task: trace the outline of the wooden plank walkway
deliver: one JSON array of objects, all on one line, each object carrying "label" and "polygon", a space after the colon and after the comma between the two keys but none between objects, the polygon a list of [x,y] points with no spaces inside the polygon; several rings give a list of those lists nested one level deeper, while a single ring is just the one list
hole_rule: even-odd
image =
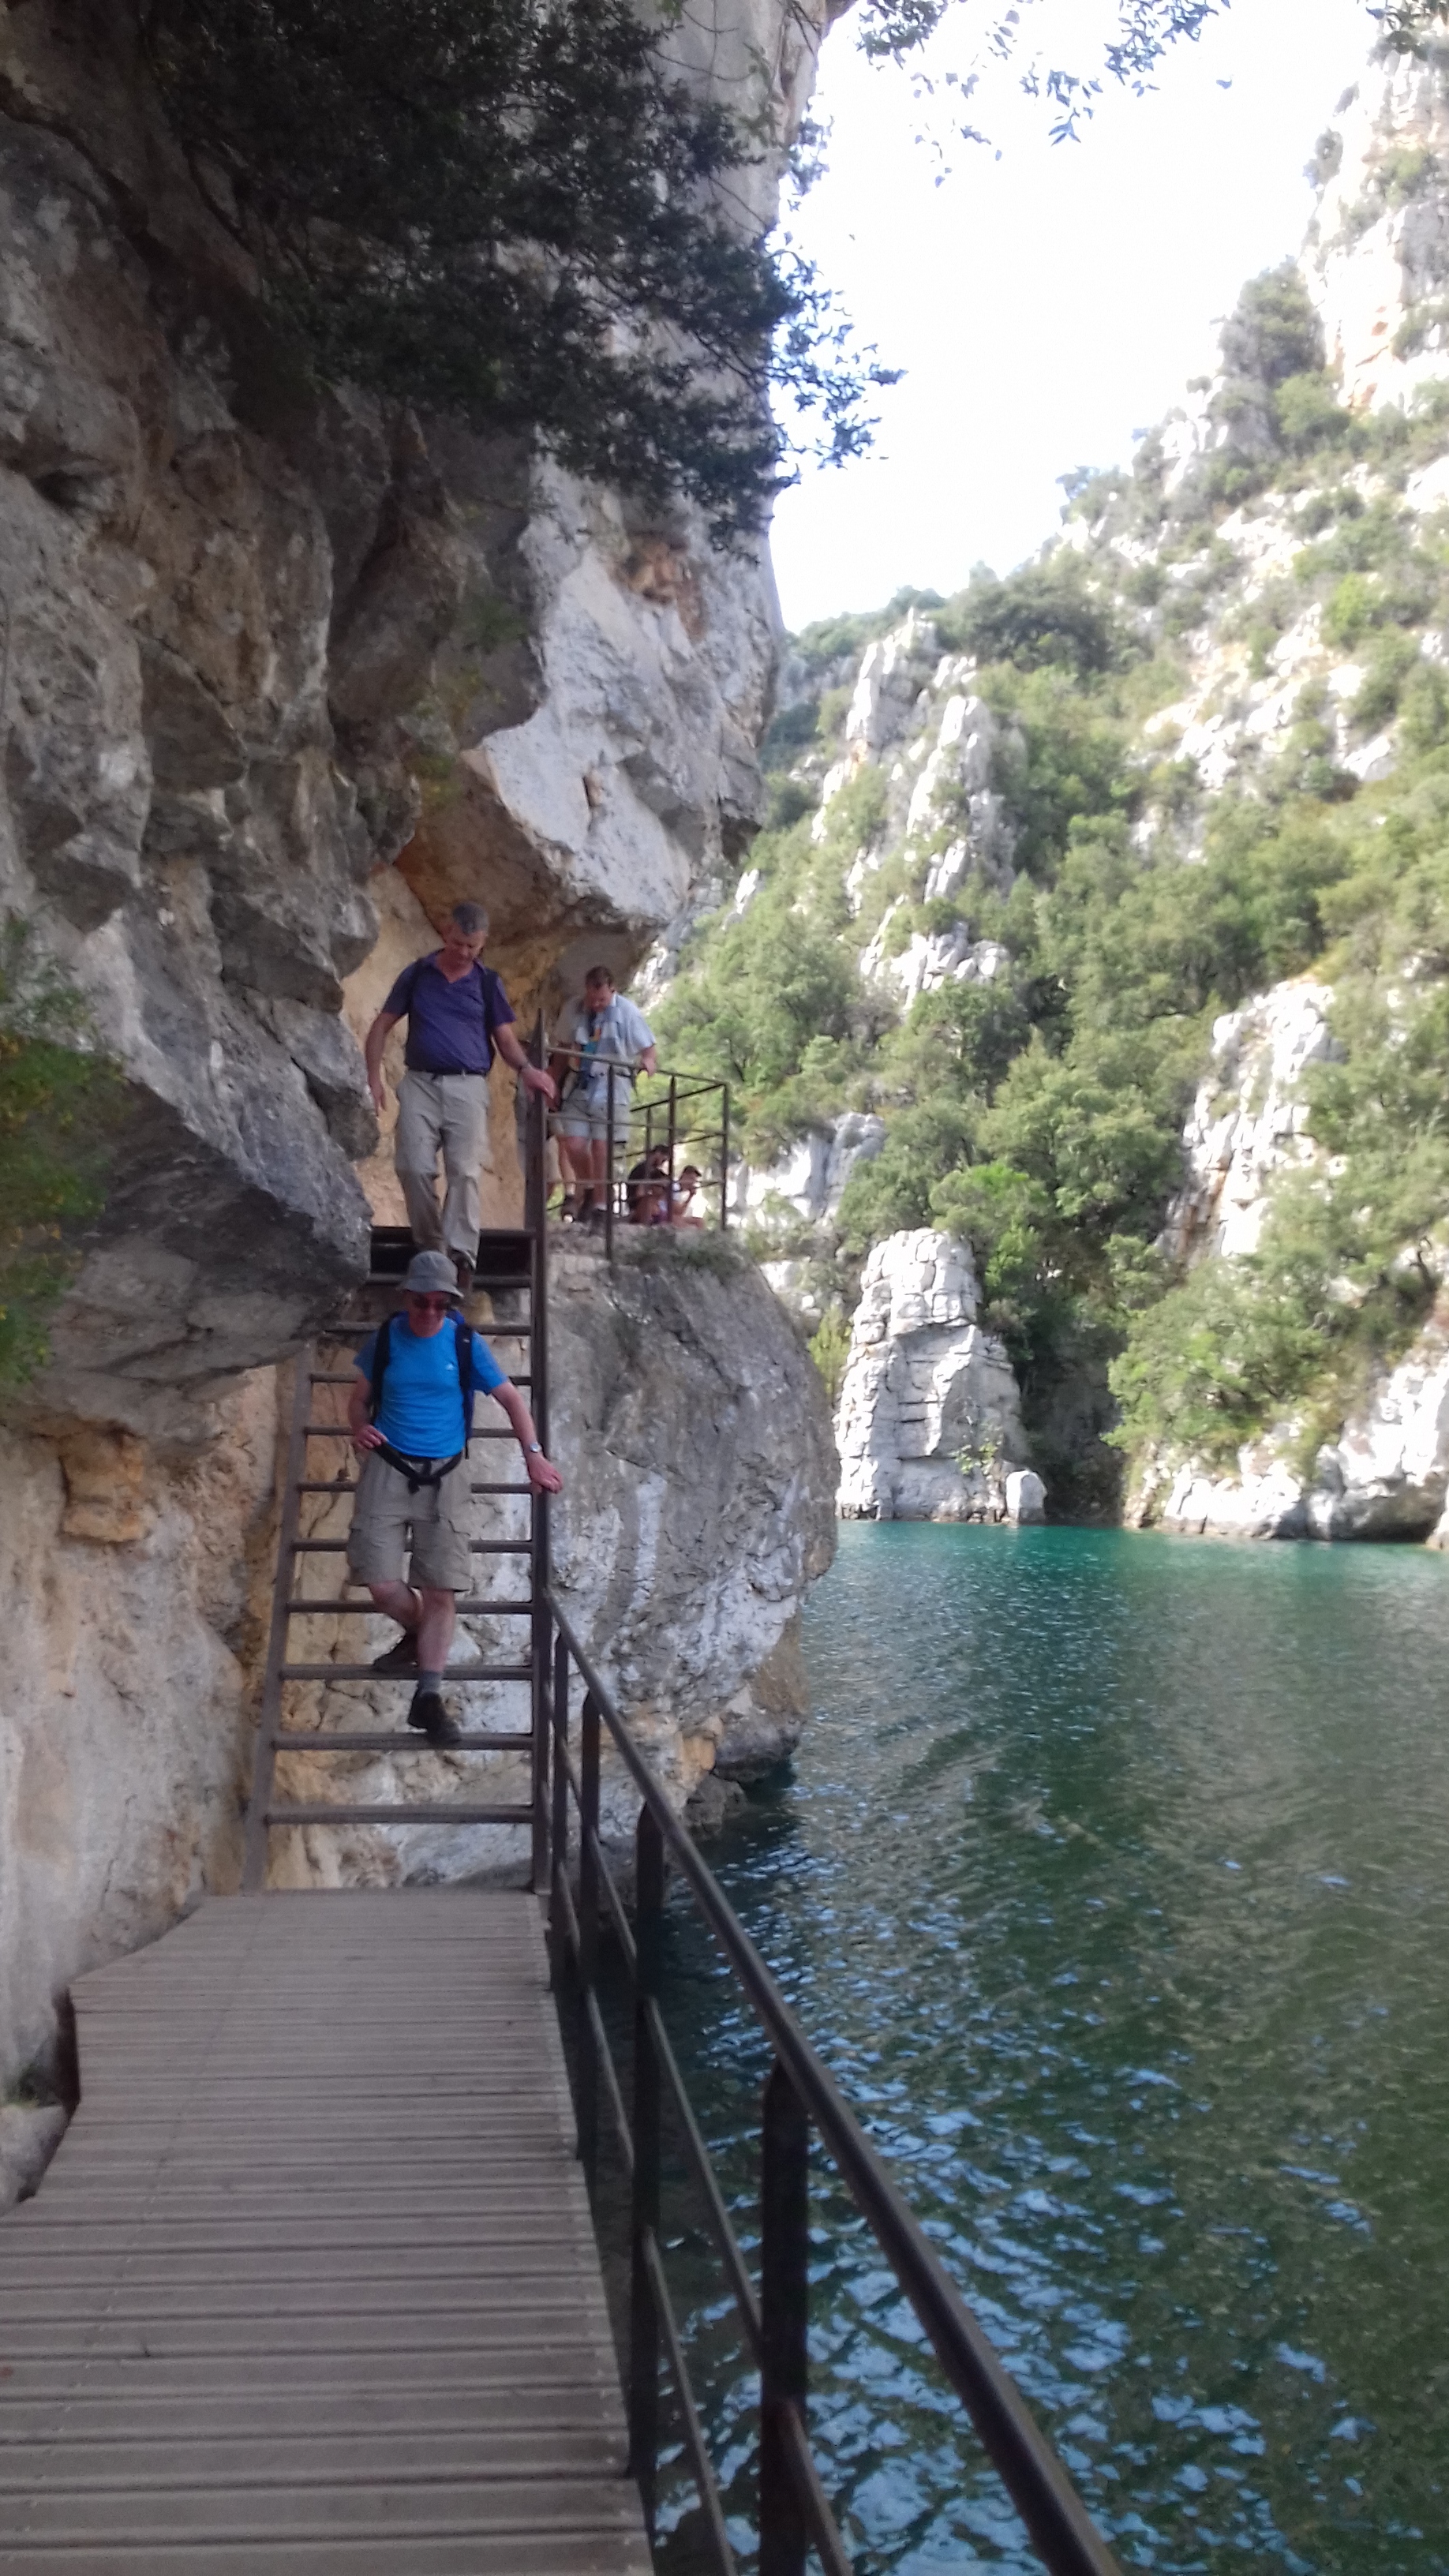
[{"label": "wooden plank walkway", "polygon": [[215,1899],[152,1948],[87,1976],[75,1986],[83,2102],[37,2197],[0,2222],[0,2567],[42,2576],[438,2576],[646,2576],[651,2562],[636,2490],[626,2474],[622,2403],[534,1899],[511,1892],[413,1889]]}]

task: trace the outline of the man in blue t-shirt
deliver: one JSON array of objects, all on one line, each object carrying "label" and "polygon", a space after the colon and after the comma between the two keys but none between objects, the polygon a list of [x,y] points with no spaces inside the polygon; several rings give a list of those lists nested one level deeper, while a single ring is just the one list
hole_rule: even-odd
[{"label": "man in blue t-shirt", "polygon": [[[368,1588],[378,1609],[395,1618],[405,1633],[373,1666],[381,1673],[417,1676],[408,1722],[437,1744],[457,1742],[459,1731],[440,1694],[456,1620],[456,1594],[470,1589],[470,1480],[466,1449],[466,1413],[455,1312],[462,1302],[449,1259],[437,1249],[416,1254],[404,1281],[404,1312],[390,1318],[376,1411],[373,1402],[379,1335],[373,1334],[357,1353],[347,1413],[353,1442],[362,1459],[348,1548],[350,1578]],[[473,1388],[498,1402],[519,1440],[530,1487],[543,1492],[560,1492],[562,1479],[543,1453],[528,1406],[477,1332],[465,1341]],[[403,1580],[404,1556],[410,1541],[408,1580]]]},{"label": "man in blue t-shirt", "polygon": [[[386,1111],[382,1053],[391,1030],[406,1018],[408,1029],[395,1139],[395,1161],[413,1237],[418,1247],[447,1251],[462,1294],[469,1291],[477,1252],[479,1225],[478,1179],[489,1149],[487,1076],[496,1053],[520,1074],[526,1086],[553,1102],[556,1088],[549,1074],[531,1065],[513,1027],[515,1017],[498,974],[480,963],[489,925],[484,907],[466,902],[453,908],[441,949],[408,965],[399,975],[367,1034],[364,1051],[371,1095],[380,1116]],[[437,1161],[442,1150],[446,1195],[440,1212],[436,1192]]]}]

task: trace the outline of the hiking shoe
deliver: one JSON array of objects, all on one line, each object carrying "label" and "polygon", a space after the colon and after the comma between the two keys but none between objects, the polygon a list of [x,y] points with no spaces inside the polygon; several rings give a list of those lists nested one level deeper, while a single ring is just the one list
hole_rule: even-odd
[{"label": "hiking shoe", "polygon": [[430,1743],[444,1745],[457,1743],[461,1737],[461,1729],[449,1712],[440,1694],[419,1692],[414,1698],[408,1712],[407,1725],[425,1734]]},{"label": "hiking shoe", "polygon": [[461,1297],[466,1299],[472,1292],[475,1264],[472,1258],[463,1252],[455,1252],[452,1257],[459,1293]]},{"label": "hiking shoe", "polygon": [[405,1675],[416,1672],[418,1667],[416,1630],[406,1629],[391,1647],[373,1659],[371,1669],[379,1675]]}]

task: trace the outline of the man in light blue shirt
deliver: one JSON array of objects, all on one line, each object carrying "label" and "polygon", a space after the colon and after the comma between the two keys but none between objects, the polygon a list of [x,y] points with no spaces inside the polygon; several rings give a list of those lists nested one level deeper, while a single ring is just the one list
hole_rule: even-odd
[{"label": "man in light blue shirt", "polygon": [[[566,1179],[582,1185],[582,1197],[574,1187],[567,1188],[561,1213],[564,1220],[601,1218],[611,1175],[611,1148],[627,1144],[636,1066],[652,1074],[658,1068],[653,1033],[636,1004],[616,990],[609,969],[595,965],[586,975],[583,999],[559,1044],[554,1067],[563,1077],[559,1112],[554,1122]],[[609,1135],[610,1063],[615,1067],[613,1083],[613,1137]]]},{"label": "man in light blue shirt", "polygon": [[[404,1312],[389,1318],[358,1350],[348,1412],[353,1443],[362,1460],[348,1548],[350,1578],[368,1588],[378,1609],[397,1620],[405,1634],[373,1667],[380,1672],[418,1677],[407,1722],[439,1745],[458,1741],[459,1731],[440,1694],[456,1620],[456,1595],[471,1587],[470,1487],[467,1448],[474,1392],[490,1394],[508,1418],[522,1449],[529,1483],[537,1491],[558,1492],[563,1481],[542,1450],[529,1409],[480,1336],[465,1324],[452,1263],[444,1252],[429,1249],[414,1256],[404,1281]],[[402,1573],[410,1542],[408,1578]]]}]

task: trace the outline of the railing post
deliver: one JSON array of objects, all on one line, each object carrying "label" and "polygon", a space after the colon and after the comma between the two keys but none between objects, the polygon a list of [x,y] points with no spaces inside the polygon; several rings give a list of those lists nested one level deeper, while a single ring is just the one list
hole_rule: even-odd
[{"label": "railing post", "polygon": [[613,1262],[613,1182],[614,1178],[613,1125],[615,1110],[615,1077],[613,1065],[610,1061],[605,1067],[606,1105],[606,1124],[605,1237],[606,1259]]},{"label": "railing post", "polygon": [[759,2495],[760,2523],[759,2576],[805,2576],[808,2535],[792,2472],[781,2416],[792,2403],[804,2411],[808,2386],[809,2240],[808,2235],[809,2117],[782,2064],[776,2058],[764,2087],[762,2126],[761,2243],[761,2310],[762,2342]]},{"label": "railing post", "polygon": [[721,1125],[721,1231],[727,1230],[728,1224],[729,1154],[729,1089],[727,1084],[722,1086]]},{"label": "railing post", "polygon": [[[539,1894],[549,1885],[549,1670],[553,1626],[545,1594],[551,1575],[550,1508],[548,1494],[536,1489],[529,1498],[531,1529],[531,1657],[532,1746],[531,1767],[532,1843],[531,1886]],[[549,1375],[548,1371],[546,1119],[543,1096],[535,1091],[529,1095],[527,1192],[532,1235],[530,1290],[530,1393],[537,1437],[547,1455],[550,1443]],[[544,1024],[540,1013],[534,1033],[533,1058],[541,1067],[544,1061]]]},{"label": "railing post", "polygon": [[599,1895],[596,1839],[599,1819],[600,1713],[592,1691],[586,1691],[581,1718],[580,1773],[581,1802],[579,1866],[578,2132],[578,2151],[589,2190],[593,2191],[597,2172],[599,2075],[590,2005],[595,1986],[598,1942]]},{"label": "railing post", "polygon": [[636,1967],[633,2037],[632,2131],[634,2162],[632,2189],[629,2396],[630,2470],[638,2485],[651,2537],[654,2523],[659,2435],[660,2327],[647,2258],[659,2235],[661,2170],[661,2076],[650,2023],[650,2004],[657,1996],[660,1977],[659,1955],[665,1887],[664,1845],[660,1826],[647,1807],[641,1807],[636,1833]]},{"label": "railing post", "polygon": [[555,1994],[561,1996],[565,1988],[568,1953],[564,1888],[567,1874],[569,1845],[568,1782],[565,1758],[569,1719],[569,1650],[562,1632],[555,1632],[551,1710],[553,1733],[552,1758],[552,1803],[550,1839],[551,1879],[549,1926],[552,1980]]},{"label": "railing post", "polygon": [[669,1177],[667,1204],[668,1217],[672,1225],[675,1210],[674,1192],[676,1181],[675,1163],[677,1148],[677,1076],[671,1074],[669,1081],[667,1120],[667,1158]]}]

